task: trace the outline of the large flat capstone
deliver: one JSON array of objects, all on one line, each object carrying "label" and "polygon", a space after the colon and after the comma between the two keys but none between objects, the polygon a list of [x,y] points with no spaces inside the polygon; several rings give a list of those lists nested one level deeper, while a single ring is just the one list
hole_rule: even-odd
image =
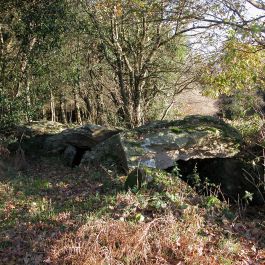
[{"label": "large flat capstone", "polygon": [[236,156],[240,151],[240,144],[242,140],[240,134],[232,127],[220,119],[208,116],[189,116],[181,120],[171,121],[155,122],[138,128],[134,130],[122,132],[108,139],[92,148],[92,151],[87,152],[82,159],[81,164],[85,165],[95,161],[102,161],[107,157],[112,159],[121,165],[121,167],[127,171],[131,168],[135,168],[141,166],[146,166],[151,168],[166,169],[175,165],[175,161],[182,160],[212,158],[226,158]]}]

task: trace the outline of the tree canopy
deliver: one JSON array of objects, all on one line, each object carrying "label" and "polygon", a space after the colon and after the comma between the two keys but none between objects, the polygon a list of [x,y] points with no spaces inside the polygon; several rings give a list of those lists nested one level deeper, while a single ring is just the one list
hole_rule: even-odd
[{"label": "tree canopy", "polygon": [[[79,1],[62,0],[58,1],[16,1],[10,0],[1,3],[0,42],[0,100],[1,104],[0,117],[1,125],[21,121],[29,121],[39,119],[47,119],[64,122],[88,122],[132,127],[140,125],[151,119],[163,119],[167,116],[176,96],[184,90],[196,87],[201,80],[201,68],[205,63],[209,66],[207,79],[213,84],[212,94],[231,93],[233,89],[248,89],[263,86],[262,71],[262,59],[264,44],[264,5],[262,1],[249,0],[225,1],[163,0],[151,1],[145,0],[123,1],[119,0],[107,1],[102,0],[94,1],[83,0]],[[218,38],[218,50],[213,58],[196,52],[196,46],[201,46],[201,50],[208,50],[214,35]],[[251,6],[259,11],[254,15],[250,15],[246,10]],[[231,31],[235,35],[231,39]]]}]

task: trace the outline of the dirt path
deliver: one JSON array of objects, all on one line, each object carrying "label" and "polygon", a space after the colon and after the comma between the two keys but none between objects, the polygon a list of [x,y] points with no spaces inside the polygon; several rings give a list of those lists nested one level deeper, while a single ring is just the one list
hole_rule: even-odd
[{"label": "dirt path", "polygon": [[193,90],[188,90],[184,91],[179,95],[176,98],[175,108],[179,109],[180,115],[186,116],[187,115],[211,115],[211,116],[215,115],[218,111],[218,100],[213,99],[202,95],[200,90],[199,89],[195,89]]}]

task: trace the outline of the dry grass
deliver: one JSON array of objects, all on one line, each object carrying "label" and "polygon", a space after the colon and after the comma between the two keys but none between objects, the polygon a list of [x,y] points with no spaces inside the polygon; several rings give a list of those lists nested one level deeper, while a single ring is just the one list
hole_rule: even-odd
[{"label": "dry grass", "polygon": [[138,223],[119,221],[121,220],[93,220],[80,227],[77,232],[66,236],[56,242],[52,249],[50,259],[53,264],[99,265],[110,264],[114,265],[129,264],[145,265],[188,264],[192,265],[201,264],[260,264],[258,263],[243,263],[250,259],[241,245],[234,243],[233,240],[225,240],[222,236],[218,228],[205,225],[205,221],[202,215],[199,211],[198,207],[191,206],[184,210],[181,217],[177,217],[170,213],[146,223],[142,222]]},{"label": "dry grass", "polygon": [[190,245],[184,253],[182,245],[187,243],[188,238],[181,233],[181,227],[177,225],[176,219],[171,215],[155,219],[147,223],[140,223],[136,224],[120,221],[109,220],[107,221],[99,220],[91,222],[86,225],[82,226],[74,236],[75,240],[68,238],[63,239],[53,249],[52,261],[57,264],[87,264],[91,265],[102,264],[179,264],[187,259],[191,260],[199,260],[213,264],[211,258],[204,259],[200,250]]}]

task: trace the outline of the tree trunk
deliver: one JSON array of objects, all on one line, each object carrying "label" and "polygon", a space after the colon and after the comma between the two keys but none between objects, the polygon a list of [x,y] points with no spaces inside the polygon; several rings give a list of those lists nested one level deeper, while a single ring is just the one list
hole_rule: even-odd
[{"label": "tree trunk", "polygon": [[61,117],[62,123],[67,124],[67,119],[65,109],[65,97],[62,93],[61,95],[60,100],[60,105]]},{"label": "tree trunk", "polygon": [[[145,84],[145,81],[140,82],[140,77],[134,75],[133,85],[135,86],[131,89],[134,91],[134,100],[133,104],[134,108],[134,112],[133,113],[134,117],[133,122],[134,120],[134,126],[137,127],[141,125],[142,125],[143,117],[143,113],[141,104],[142,104],[143,97],[142,92],[144,88]],[[145,77],[145,72],[143,76]]]},{"label": "tree trunk", "polygon": [[83,99],[86,105],[87,111],[87,117],[88,115],[87,119],[90,121],[92,121],[93,113],[93,107],[88,96],[86,94]]},{"label": "tree trunk", "polygon": [[97,124],[101,124],[100,125],[104,124],[104,110],[103,93],[103,87],[101,86],[100,85],[98,91],[97,89],[96,102],[97,116],[96,121],[97,119]]},{"label": "tree trunk", "polygon": [[31,122],[32,120],[31,113],[30,115],[31,105],[30,89],[30,83],[27,77],[26,82],[26,86],[25,84],[26,90],[26,108],[27,118],[28,122]]},{"label": "tree trunk", "polygon": [[54,96],[52,91],[51,89],[50,96],[50,100],[51,116],[51,121],[55,122],[56,120],[56,114],[55,103]]},{"label": "tree trunk", "polygon": [[77,90],[78,89],[74,88],[73,93],[74,93],[74,97],[75,111],[76,120],[78,124],[82,124],[81,114],[80,109],[79,101],[78,100],[78,95]]},{"label": "tree trunk", "polygon": [[141,124],[142,126],[142,110],[140,102],[135,106],[134,107],[134,122],[133,126],[136,127],[140,126]]},{"label": "tree trunk", "polygon": [[29,44],[27,52],[22,55],[21,65],[20,67],[20,71],[21,75],[17,86],[16,97],[18,97],[22,95],[23,91],[22,92],[23,83],[24,83],[23,81],[25,77],[27,70],[29,58],[29,56],[37,40],[36,36],[29,41]]},{"label": "tree trunk", "polygon": [[43,118],[44,121],[47,121],[47,113],[45,107],[45,105],[42,110]]},{"label": "tree trunk", "polygon": [[132,103],[130,97],[130,93],[128,93],[128,90],[125,83],[125,76],[124,78],[122,63],[121,58],[118,58],[117,63],[117,69],[118,67],[117,74],[119,87],[122,100],[122,110],[125,122],[129,127],[133,127],[133,120],[132,116],[133,112]]}]

